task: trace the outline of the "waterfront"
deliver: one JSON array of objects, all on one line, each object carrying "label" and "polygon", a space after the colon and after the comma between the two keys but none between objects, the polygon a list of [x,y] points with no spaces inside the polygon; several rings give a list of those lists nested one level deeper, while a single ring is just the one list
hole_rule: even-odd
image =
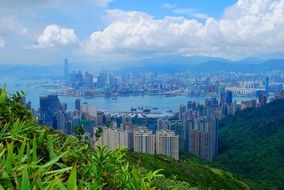
[{"label": "waterfront", "polygon": [[[186,104],[188,100],[197,101],[201,104],[203,104],[205,98],[209,98],[211,96],[172,96],[170,97],[161,95],[152,96],[146,95],[144,96],[122,96],[114,98],[112,97],[95,97],[91,98],[81,97],[59,96],[61,103],[67,103],[68,107],[68,110],[73,110],[75,106],[74,103],[76,98],[80,98],[82,103],[86,102],[93,105],[100,111],[130,111],[131,107],[136,108],[140,107],[152,109],[154,107],[159,109],[152,111],[159,112],[165,112],[169,110],[178,111],[178,106],[181,104]],[[27,95],[26,101],[31,101],[33,108],[37,110],[39,107],[39,97],[43,96],[48,94],[46,90],[47,90],[49,86],[56,87],[60,88],[61,81],[43,80],[18,80],[6,78],[1,78],[1,86],[5,83],[10,93],[15,92],[19,90],[23,90]],[[248,100],[255,99],[255,97],[235,97],[234,99],[238,102],[244,100]]]}]

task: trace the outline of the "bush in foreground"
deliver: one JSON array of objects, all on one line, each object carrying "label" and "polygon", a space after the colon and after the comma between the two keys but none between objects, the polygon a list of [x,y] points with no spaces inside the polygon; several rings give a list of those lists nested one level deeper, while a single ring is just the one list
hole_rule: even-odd
[{"label": "bush in foreground", "polygon": [[21,189],[25,190],[32,189],[92,189],[96,190],[101,189],[154,189],[153,181],[158,177],[162,177],[158,171],[145,173],[138,168],[129,165],[125,159],[126,149],[109,150],[102,146],[98,146],[95,150],[91,148],[89,144],[83,142],[72,136],[67,136],[46,127],[38,126],[32,117],[31,112],[27,110],[22,102],[23,94],[19,93],[9,96],[5,88],[0,89],[0,183],[0,189]]}]

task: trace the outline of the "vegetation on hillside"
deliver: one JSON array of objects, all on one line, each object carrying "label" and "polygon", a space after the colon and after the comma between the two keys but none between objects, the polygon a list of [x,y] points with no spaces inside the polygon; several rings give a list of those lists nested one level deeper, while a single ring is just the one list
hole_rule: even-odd
[{"label": "vegetation on hillside", "polygon": [[127,155],[129,162],[134,165],[138,165],[144,168],[149,171],[158,169],[162,169],[161,173],[167,178],[161,180],[163,181],[156,180],[155,183],[158,188],[167,190],[188,189],[188,188],[205,190],[210,189],[217,189],[215,190],[224,189],[236,190],[245,189],[251,189],[251,184],[250,184],[239,179],[232,175],[231,173],[215,167],[209,166],[205,163],[207,161],[201,161],[202,163],[201,165],[197,158],[193,159],[189,159],[185,161],[177,161],[169,157],[158,155],[152,155],[140,153],[129,152],[128,151]]},{"label": "vegetation on hillside", "polygon": [[154,179],[162,176],[156,171],[146,173],[138,168],[129,165],[125,158],[126,149],[119,149],[112,151],[100,146],[95,151],[89,145],[72,136],[68,136],[54,131],[46,127],[38,126],[32,118],[30,111],[28,111],[22,101],[23,93],[18,93],[14,95],[8,96],[6,89],[0,89],[0,175],[0,190],[5,189],[18,189],[22,190],[37,189],[60,189],[64,190],[83,189],[154,189],[153,183]]},{"label": "vegetation on hillside", "polygon": [[216,158],[214,162],[225,167],[236,173],[241,175],[258,183],[264,188],[284,189],[284,100],[278,100],[259,108],[246,110],[239,112],[234,116],[224,119],[221,123],[220,133],[219,137],[220,141],[220,154]]},{"label": "vegetation on hillside", "polygon": [[[19,189],[23,190],[34,189],[61,189],[65,190],[82,189],[135,189],[139,190],[148,189],[176,190],[195,189],[250,189],[250,184],[237,178],[230,173],[215,167],[210,166],[204,162],[198,162],[196,158],[185,161],[177,161],[165,156],[144,154],[128,152],[124,149],[109,150],[104,147],[100,146],[94,149],[87,143],[80,140],[73,136],[67,136],[63,134],[46,127],[38,126],[30,111],[26,109],[25,105],[22,103],[23,93],[17,93],[12,95],[8,95],[6,88],[0,89],[0,190],[5,189]],[[75,128],[76,134],[80,135],[82,131],[80,128]],[[98,130],[97,137],[100,133]]]}]

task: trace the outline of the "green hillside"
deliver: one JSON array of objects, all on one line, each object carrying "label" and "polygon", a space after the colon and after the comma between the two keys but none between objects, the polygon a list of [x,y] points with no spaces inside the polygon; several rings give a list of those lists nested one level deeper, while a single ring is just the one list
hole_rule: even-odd
[{"label": "green hillside", "polygon": [[169,157],[158,155],[151,155],[147,154],[139,153],[128,152],[128,156],[127,160],[134,165],[138,165],[150,171],[151,170],[162,169],[161,173],[169,180],[164,180],[157,184],[157,186],[163,189],[183,189],[181,184],[176,181],[181,181],[189,187],[193,187],[197,189],[231,189],[229,190],[251,189],[249,183],[244,182],[232,175],[232,173],[208,165],[206,161],[201,161],[195,157],[191,157],[185,161],[177,161]]},{"label": "green hillside", "polygon": [[158,178],[164,178],[157,171],[151,172],[147,172],[143,171],[139,168],[132,166],[130,167],[125,157],[126,149],[119,149],[112,151],[100,146],[94,149],[87,143],[79,140],[72,136],[67,136],[46,127],[38,126],[32,117],[31,112],[27,110],[22,102],[22,94],[18,93],[14,95],[8,96],[6,90],[0,88],[0,190],[8,189],[11,190],[15,189],[24,190],[37,189],[52,190],[56,189],[65,190],[87,189],[98,190],[104,189],[108,190],[129,189],[139,189],[144,190],[155,189],[154,180]]},{"label": "green hillside", "polygon": [[[22,94],[20,93],[9,96],[5,89],[0,89],[0,190],[9,189],[19,189],[23,190],[36,189],[43,189],[47,190],[60,189],[64,190],[87,189],[97,190],[104,189],[116,190],[121,189],[141,190],[162,189],[174,189],[178,190],[189,189],[249,189],[248,184],[241,181],[234,177],[231,173],[209,166],[204,162],[201,166],[196,158],[186,161],[176,161],[167,157],[155,155],[148,155],[128,152],[126,155],[126,149],[119,149],[112,151],[100,146],[94,149],[87,143],[80,140],[72,136],[67,136],[46,127],[38,126],[31,113],[21,102],[22,98]],[[163,169],[159,172],[157,169]]]},{"label": "green hillside", "polygon": [[284,189],[284,100],[278,100],[259,108],[242,111],[236,114],[235,116],[227,118],[222,121],[219,138],[220,142],[220,155],[216,157],[215,162],[229,169],[235,173],[239,174],[260,184],[262,184],[263,189],[267,186],[273,186],[277,189]]}]

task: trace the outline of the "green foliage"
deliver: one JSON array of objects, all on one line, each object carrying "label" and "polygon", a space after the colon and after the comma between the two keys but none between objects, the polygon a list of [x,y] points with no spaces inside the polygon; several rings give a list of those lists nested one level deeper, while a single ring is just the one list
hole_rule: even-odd
[{"label": "green foliage", "polygon": [[101,136],[103,132],[103,128],[101,127],[100,127],[96,128],[95,136],[97,140],[98,139],[101,137]]},{"label": "green foliage", "polygon": [[235,116],[224,119],[221,123],[220,136],[219,134],[220,144],[220,155],[216,157],[215,162],[216,163],[236,173],[254,181],[258,182],[261,189],[273,189],[271,188],[280,189],[284,189],[284,100],[278,100],[259,108],[246,110],[239,112]]},{"label": "green foliage", "polygon": [[81,125],[75,126],[73,129],[73,131],[76,137],[80,140],[82,139],[82,137],[84,134],[85,132],[84,127],[81,123]]},{"label": "green foliage", "polygon": [[0,185],[0,189],[21,189],[25,190],[34,189],[43,189],[47,190],[56,189],[68,190],[83,189],[93,189],[91,190],[109,189],[113,190],[118,189],[154,189],[153,182],[157,177],[161,177],[158,171],[150,172],[146,174],[140,171],[140,169],[129,165],[125,159],[126,149],[109,150],[102,146],[97,147],[95,150],[88,144],[74,137],[65,135],[54,131],[46,127],[38,126],[31,116],[30,112],[26,110],[24,104],[21,103],[21,94],[13,95],[9,98],[5,89],[1,89],[0,98]]},{"label": "green foliage", "polygon": [[178,190],[189,189],[219,189],[229,189],[231,190],[248,189],[252,188],[250,184],[241,180],[234,176],[229,172],[210,166],[203,160],[201,165],[197,159],[194,160],[190,158],[186,161],[177,161],[171,158],[159,155],[153,155],[138,153],[131,152],[129,151],[127,155],[129,160],[132,165],[137,165],[144,168],[148,171],[162,169],[161,173],[167,178],[157,178],[154,182],[155,186],[159,189],[174,189]]},{"label": "green foliage", "polygon": [[22,99],[23,99],[25,95],[22,91],[14,94],[9,97],[7,91],[5,87],[4,88],[0,88],[0,127],[2,124],[2,126],[11,121],[15,121],[18,119],[22,120],[27,119],[25,120],[32,119],[32,116],[31,111],[30,111],[26,109],[26,105],[22,103]]}]

